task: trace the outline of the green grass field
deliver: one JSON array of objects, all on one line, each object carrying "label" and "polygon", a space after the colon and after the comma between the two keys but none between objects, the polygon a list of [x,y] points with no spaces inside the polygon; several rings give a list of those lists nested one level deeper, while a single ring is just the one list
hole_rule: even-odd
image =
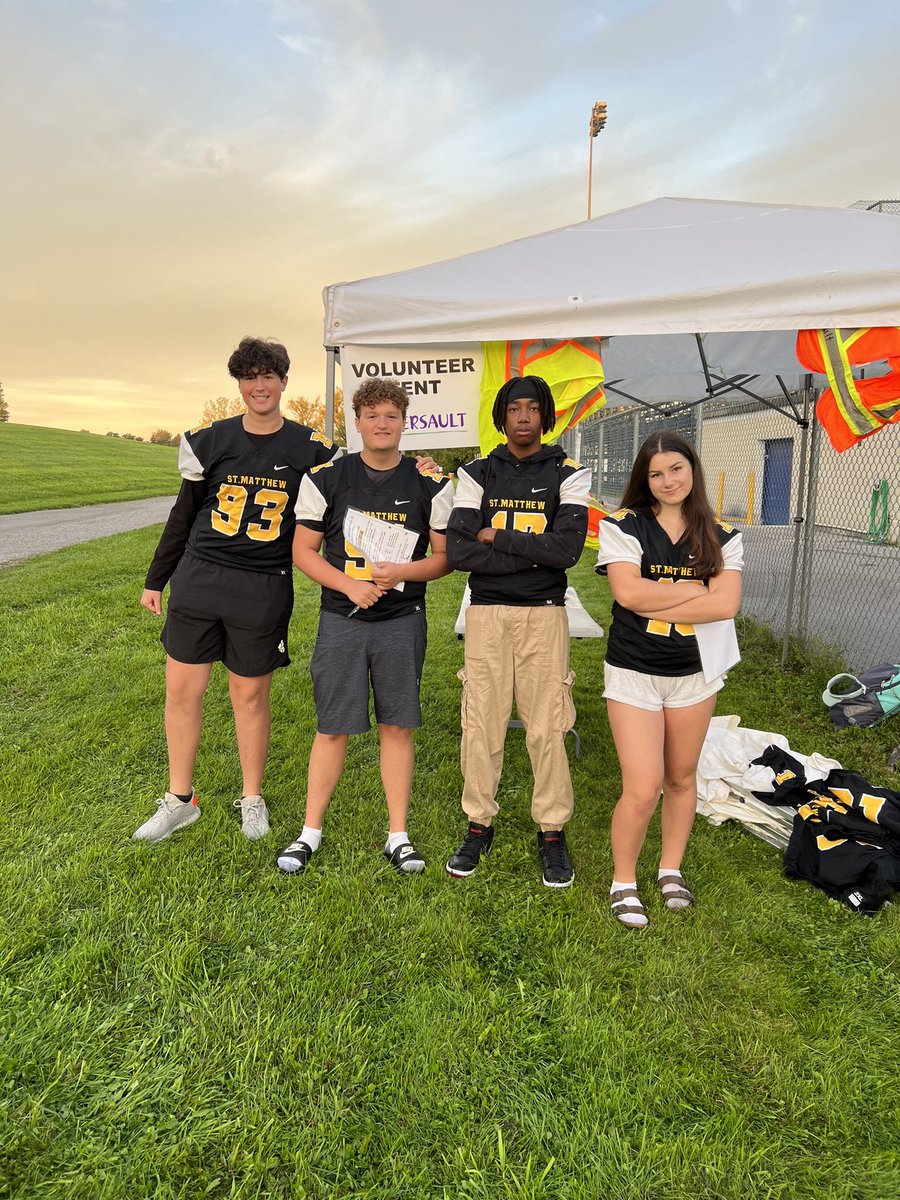
[{"label": "green grass field", "polygon": [[[540,886],[522,733],[510,732],[494,854],[468,882],[449,880],[441,863],[460,838],[457,680],[463,649],[451,631],[464,580],[455,576],[430,587],[430,643],[410,830],[431,864],[423,877],[399,879],[379,857],[385,829],[374,735],[354,739],[320,852],[304,878],[283,877],[273,856],[302,824],[305,768],[314,723],[308,669],[318,603],[314,588],[299,583],[290,668],[278,674],[274,691],[276,722],[267,786],[274,834],[260,844],[244,841],[231,803],[239,781],[225,680],[214,675],[196,781],[204,817],[155,849],[129,840],[165,784],[162,653],[157,624],[136,602],[159,529],[106,539],[0,572],[0,739],[4,801],[0,818],[0,1197],[78,1200],[289,1197],[598,1200],[893,1200],[900,1192],[898,916],[895,908],[867,921],[782,876],[778,854],[737,827],[697,825],[685,867],[700,900],[696,911],[669,915],[647,886],[652,925],[645,934],[628,933],[608,914],[608,827],[619,779],[600,697],[602,642],[572,644],[583,757],[572,765],[578,809],[569,834],[578,879],[569,893]],[[732,673],[718,710],[740,712],[745,725],[786,731],[798,750],[826,752],[888,784],[884,761],[897,729],[835,732],[820,701],[824,670],[779,672],[779,647],[763,632],[743,626],[744,663]],[[606,625],[608,594],[584,562],[573,579],[590,612]],[[642,865],[647,882],[654,876],[659,830],[654,826]]]},{"label": "green grass field", "polygon": [[0,476],[4,480],[0,498],[0,514],[58,508],[176,494],[178,490],[177,449],[64,430],[7,423],[0,425]]}]

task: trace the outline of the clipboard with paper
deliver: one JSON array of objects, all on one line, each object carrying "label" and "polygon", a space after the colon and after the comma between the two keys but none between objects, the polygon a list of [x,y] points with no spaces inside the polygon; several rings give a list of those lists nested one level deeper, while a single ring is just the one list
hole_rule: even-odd
[{"label": "clipboard with paper", "polygon": [[[406,563],[411,561],[420,535],[399,522],[395,523],[371,516],[354,507],[348,507],[343,520],[343,533],[346,540],[369,564],[381,562]],[[404,591],[404,580],[394,585],[394,590]]]}]

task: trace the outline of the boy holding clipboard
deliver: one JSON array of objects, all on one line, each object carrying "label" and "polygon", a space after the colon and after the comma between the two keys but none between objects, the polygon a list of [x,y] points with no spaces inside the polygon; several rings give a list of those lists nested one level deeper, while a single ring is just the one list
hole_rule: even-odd
[{"label": "boy holding clipboard", "polygon": [[[453,502],[452,481],[438,474],[418,471],[414,460],[402,456],[398,448],[405,425],[408,396],[394,380],[369,379],[358,388],[352,400],[363,451],[342,457],[305,476],[297,499],[293,563],[322,589],[320,623],[311,668],[318,725],[309,761],[306,811],[302,833],[277,857],[277,866],[286,873],[301,873],[321,846],[324,815],[343,770],[349,736],[368,731],[370,679],[380,746],[380,766],[390,821],[384,856],[401,873],[422,871],[426,864],[409,839],[406,826],[413,771],[413,729],[421,724],[419,690],[426,643],[425,590],[427,581],[448,574],[445,532]],[[369,562],[346,537],[348,508],[388,525],[398,524],[418,535],[410,562]]]}]

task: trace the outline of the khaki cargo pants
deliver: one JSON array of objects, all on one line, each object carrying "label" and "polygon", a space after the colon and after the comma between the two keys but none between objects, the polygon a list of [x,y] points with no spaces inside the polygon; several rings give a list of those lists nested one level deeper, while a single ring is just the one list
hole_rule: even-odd
[{"label": "khaki cargo pants", "polygon": [[495,799],[502,770],[505,738],[514,700],[526,732],[526,742],[534,777],[532,817],[543,831],[563,829],[573,813],[573,792],[564,738],[576,719],[572,695],[573,674],[569,669],[569,626],[563,606],[471,605],[466,611],[465,668],[458,673],[463,685],[461,708],[461,765],[464,781],[462,808],[469,819],[489,826],[499,809]]}]

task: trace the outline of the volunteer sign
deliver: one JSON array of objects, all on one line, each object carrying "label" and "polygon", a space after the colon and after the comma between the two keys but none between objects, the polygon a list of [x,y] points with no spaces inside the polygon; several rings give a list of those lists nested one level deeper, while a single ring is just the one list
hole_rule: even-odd
[{"label": "volunteer sign", "polygon": [[361,442],[356,431],[352,403],[353,393],[369,378],[389,378],[396,381],[410,397],[406,428],[401,441],[401,450],[423,451],[448,447],[478,446],[479,442],[478,414],[482,373],[482,351],[480,343],[464,344],[390,347],[345,346],[341,347],[341,368],[348,446],[351,451],[361,450]]}]

